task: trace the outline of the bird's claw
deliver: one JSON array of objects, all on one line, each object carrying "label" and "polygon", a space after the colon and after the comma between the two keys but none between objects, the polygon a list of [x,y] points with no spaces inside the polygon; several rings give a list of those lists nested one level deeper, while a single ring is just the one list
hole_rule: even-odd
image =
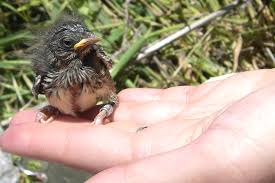
[{"label": "bird's claw", "polygon": [[36,116],[35,121],[41,123],[46,124],[52,122],[56,117],[56,116],[60,114],[59,110],[49,105],[44,107],[36,114]]},{"label": "bird's claw", "polygon": [[36,120],[35,118],[36,122],[38,122],[44,124],[46,124],[52,122],[54,120],[54,116],[50,116],[45,114],[46,113],[40,112],[39,111],[36,115]]},{"label": "bird's claw", "polygon": [[111,104],[107,104],[105,105],[101,108],[99,112],[94,119],[94,120],[93,124],[96,125],[104,124],[103,123],[104,119],[112,114],[113,110],[113,106]]}]

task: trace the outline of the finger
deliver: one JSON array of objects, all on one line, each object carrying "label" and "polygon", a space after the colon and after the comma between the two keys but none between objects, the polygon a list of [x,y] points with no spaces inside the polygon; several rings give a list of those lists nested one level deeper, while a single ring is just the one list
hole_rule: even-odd
[{"label": "finger", "polygon": [[[128,162],[131,158],[131,135],[126,131],[120,129],[123,127],[116,129],[110,126],[98,126],[94,127],[89,123],[69,123],[60,121],[56,121],[49,124],[42,124],[33,122],[19,123],[13,123],[3,134],[0,139],[1,148],[6,151],[16,154],[47,160],[58,162],[88,170],[95,171],[123,162]],[[19,115],[20,119],[27,122],[26,118]],[[17,122],[17,119],[12,120]]]},{"label": "finger", "polygon": [[190,86],[179,86],[177,87],[173,87],[166,89],[161,89],[133,88],[122,90],[119,94],[119,100],[123,102],[146,102],[163,100],[170,101],[180,101],[184,103],[185,103],[186,96],[190,91],[194,87]]},{"label": "finger", "polygon": [[185,109],[185,104],[182,102],[159,101],[158,101],[153,101],[149,102],[145,102],[141,103],[133,102],[125,102],[121,103],[115,111],[113,115],[113,121],[126,121],[139,122],[141,121],[148,124],[152,124],[166,120],[172,118]]},{"label": "finger", "polygon": [[[196,103],[201,104],[222,104],[237,100],[241,98],[254,91],[269,85],[275,81],[275,70],[273,69],[271,70],[262,70],[246,72],[234,75],[224,80],[207,83],[201,85],[194,89],[194,91],[189,95],[188,102],[192,104]],[[213,83],[218,83],[214,86]]]},{"label": "finger", "polygon": [[[158,89],[128,89],[121,93],[123,99],[119,105],[116,109],[112,117],[113,121],[128,121],[143,122],[148,124],[152,124],[173,118],[180,113],[187,114],[190,118],[194,118],[194,111],[201,113],[202,108],[204,112],[204,116],[209,115],[208,110],[209,107],[192,106],[192,102],[197,100],[195,99],[200,97],[202,101],[205,96],[213,90],[213,88],[219,83],[218,81],[205,84],[199,87],[190,87],[186,86],[180,87],[174,87],[162,90]],[[139,98],[134,96],[142,96],[143,92],[149,97],[144,100],[138,101]],[[215,110],[220,108],[214,107],[211,111]],[[147,99],[151,97],[152,101],[149,99]],[[157,100],[153,100],[154,97]]]},{"label": "finger", "polygon": [[[197,87],[174,87],[162,90],[142,89],[132,89],[126,90],[122,94],[125,100],[122,100],[121,105],[116,110],[112,118],[117,121],[144,121],[150,124],[159,122],[170,119],[181,113],[182,116],[191,118],[198,117],[206,117],[234,101],[239,99],[261,86],[252,77],[246,76],[244,80],[242,75],[246,75],[250,73],[244,73],[228,80],[216,81],[203,84]],[[156,100],[147,101],[145,100],[140,102],[134,101],[139,98],[136,96],[142,96],[144,90],[145,96],[148,95]],[[257,77],[261,77],[261,74],[256,74]],[[264,79],[271,78],[265,75]]]},{"label": "finger", "polygon": [[16,114],[15,117],[12,118],[9,124],[10,126],[13,125],[17,125],[27,123],[35,123],[35,120],[37,111],[32,109],[28,109],[28,110],[21,111]]},{"label": "finger", "polygon": [[[210,99],[214,98],[212,96],[216,96],[216,101],[225,98],[225,96],[229,97],[230,99],[238,94],[242,95],[245,93],[249,92],[267,85],[271,82],[275,82],[274,75],[274,70],[270,69],[268,70],[260,70],[240,73],[223,79],[203,84],[197,87],[186,86],[167,88],[169,89],[144,89],[140,88],[134,89],[128,89],[124,90],[119,93],[120,101],[131,102],[144,102],[161,100],[176,101],[181,101],[185,102],[187,98],[191,102],[195,101],[199,99],[203,99],[207,95],[213,93]],[[245,91],[240,93],[243,89]],[[232,93],[234,95],[231,97]],[[215,90],[218,89],[218,91]]]},{"label": "finger", "polygon": [[[275,82],[275,70],[263,70],[257,71],[246,72],[234,75],[227,79],[220,81],[216,81],[208,83],[203,84],[193,89],[192,93],[189,93],[185,109],[182,111],[181,115],[186,118],[190,117],[192,118],[196,116],[199,117],[206,117],[223,108],[244,97],[257,90],[266,86],[271,85]],[[219,82],[215,85],[209,85],[209,84]]]},{"label": "finger", "polygon": [[[273,143],[269,140],[273,139],[275,127],[274,122],[275,115],[274,111],[275,105],[275,98],[274,94],[275,90],[275,86],[274,84],[267,87],[262,88],[256,91],[236,102],[234,104],[227,108],[227,110],[213,122],[213,124],[210,129],[214,129],[225,128],[230,129],[237,134],[244,134],[247,139],[251,138],[251,140],[255,139],[259,139],[259,142],[264,141],[268,143],[264,147],[272,147],[270,143]],[[263,149],[264,144],[260,145]]]},{"label": "finger", "polygon": [[[176,87],[163,90],[148,89],[133,89],[125,90],[121,93],[122,99],[121,107],[118,107],[114,115],[114,120],[126,120],[131,121],[137,119],[137,121],[145,120],[153,123],[172,118],[180,112],[181,112],[182,116],[192,118],[199,115],[199,117],[206,117],[243,97],[256,90],[270,84],[270,83],[274,82],[274,70],[263,70],[259,71],[247,72],[234,75],[224,80],[209,82],[196,87]],[[164,104],[164,107],[157,113],[157,110],[164,101],[170,104],[168,105]],[[137,102],[140,95],[142,99],[143,91],[146,98],[140,102]],[[159,120],[157,114],[163,114],[163,116]],[[166,112],[165,111],[165,107],[171,109]],[[175,113],[172,108],[170,108],[174,105]],[[123,105],[124,102],[127,105]]]},{"label": "finger", "polygon": [[85,183],[102,183],[106,182],[121,183],[135,183],[139,182],[162,183],[175,183],[190,182],[194,183],[203,182],[224,182],[223,176],[218,176],[214,178],[215,175],[224,175],[224,169],[220,168],[218,163],[213,159],[206,154],[200,149],[200,145],[196,144],[195,145],[191,145],[183,149],[177,150],[167,153],[136,161],[137,162],[130,163],[105,170],[94,176]]},{"label": "finger", "polygon": [[[42,124],[33,122],[17,123],[13,123],[0,138],[1,147],[6,151],[16,154],[47,160],[54,161],[91,171],[97,171],[119,164],[128,162],[134,159],[142,158],[177,148],[185,144],[190,142],[192,134],[196,134],[191,130],[196,127],[191,126],[185,129],[179,120],[168,121],[162,125],[155,127],[153,126],[140,132],[135,133],[140,126],[136,123],[122,122],[116,122],[105,125],[94,127],[88,122],[82,121],[82,123],[70,123],[62,121],[56,121],[49,124]],[[20,120],[27,121],[30,114],[36,114],[30,111],[17,115]],[[168,137],[165,134],[172,132]],[[16,117],[13,121],[17,121]]]},{"label": "finger", "polygon": [[140,88],[128,88],[130,89],[125,89],[121,91],[118,95],[119,97],[119,101],[122,102],[142,102],[153,101],[158,100],[158,96],[162,89],[158,89]]}]

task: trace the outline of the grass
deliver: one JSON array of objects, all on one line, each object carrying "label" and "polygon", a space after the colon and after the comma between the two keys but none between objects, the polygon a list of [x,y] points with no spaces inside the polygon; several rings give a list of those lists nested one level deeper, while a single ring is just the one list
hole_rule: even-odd
[{"label": "grass", "polygon": [[[1,0],[0,5],[0,118],[1,126],[7,126],[9,118],[13,116],[16,112],[38,104],[46,100],[43,96],[36,100],[31,93],[33,74],[30,68],[30,60],[25,59],[24,54],[30,45],[30,41],[33,37],[31,32],[51,23],[64,11],[74,11],[82,17],[89,29],[103,38],[102,44],[115,61],[112,71],[112,75],[117,85],[118,90],[130,87],[144,87],[165,88],[180,85],[197,85],[212,77],[233,72],[275,67],[275,60],[271,58],[275,51],[275,0],[252,0],[245,6],[232,11],[228,14],[213,21],[189,33],[165,47],[155,52],[150,56],[138,61],[136,57],[145,47],[175,32],[181,28],[231,3],[233,0],[200,0],[196,1],[188,0],[145,0],[133,1],[114,0],[110,1],[104,0],[79,0],[75,1],[71,0],[41,0],[17,1]],[[21,182],[33,182],[30,178],[22,173]],[[31,168],[35,170],[39,169],[36,164],[30,164]]]},{"label": "grass", "polygon": [[102,0],[87,1],[83,0],[74,1],[70,0],[44,0],[14,1],[2,0],[0,4],[0,113],[0,121],[8,119],[18,111],[35,105],[46,99],[40,96],[37,101],[31,94],[33,75],[29,65],[30,61],[25,59],[23,55],[29,46],[29,42],[33,37],[31,30],[35,30],[53,22],[58,15],[64,11],[70,10],[75,12],[81,16],[90,30],[95,32],[99,36],[103,38],[102,44],[107,52],[114,57],[115,63],[112,74],[117,84],[118,90],[130,87],[150,87],[163,88],[180,85],[196,85],[212,77],[233,72],[275,67],[275,63],[271,58],[275,51],[275,7],[275,1],[252,0],[247,6],[236,9],[208,24],[191,32],[156,52],[152,55],[139,61],[135,59],[139,52],[146,46],[173,33],[183,27],[229,4],[231,0],[192,1],[188,0],[150,0],[130,1],[114,0],[110,1]]}]

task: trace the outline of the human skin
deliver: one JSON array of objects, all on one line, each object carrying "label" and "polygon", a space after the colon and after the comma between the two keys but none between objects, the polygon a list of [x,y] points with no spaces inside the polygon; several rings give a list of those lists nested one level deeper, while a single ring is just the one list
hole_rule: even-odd
[{"label": "human skin", "polygon": [[[17,154],[61,163],[86,170],[97,174],[88,180],[87,183],[190,183],[231,183],[235,182],[248,183],[267,183],[275,181],[275,70],[260,70],[237,74],[225,79],[202,84],[198,86],[183,86],[164,89],[126,89],[119,93],[120,104],[112,117],[112,123],[98,126],[92,126],[87,118],[80,119],[64,116],[49,124],[35,123],[35,111],[31,110],[20,112],[12,119],[10,126],[0,138],[0,145],[6,151]],[[149,126],[143,130],[136,133],[138,127]]]}]

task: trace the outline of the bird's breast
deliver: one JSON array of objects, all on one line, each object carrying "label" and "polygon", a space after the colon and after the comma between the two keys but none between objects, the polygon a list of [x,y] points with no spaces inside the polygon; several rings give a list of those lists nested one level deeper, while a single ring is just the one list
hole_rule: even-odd
[{"label": "bird's breast", "polygon": [[110,90],[106,87],[105,86],[101,88],[94,88],[90,86],[84,84],[83,86],[79,86],[79,85],[71,87],[67,89],[61,88],[57,89],[49,95],[47,95],[47,97],[49,104],[57,108],[61,112],[65,114],[69,114],[75,116],[76,116],[78,112],[83,112],[96,105],[98,99],[103,100],[107,99]]}]

